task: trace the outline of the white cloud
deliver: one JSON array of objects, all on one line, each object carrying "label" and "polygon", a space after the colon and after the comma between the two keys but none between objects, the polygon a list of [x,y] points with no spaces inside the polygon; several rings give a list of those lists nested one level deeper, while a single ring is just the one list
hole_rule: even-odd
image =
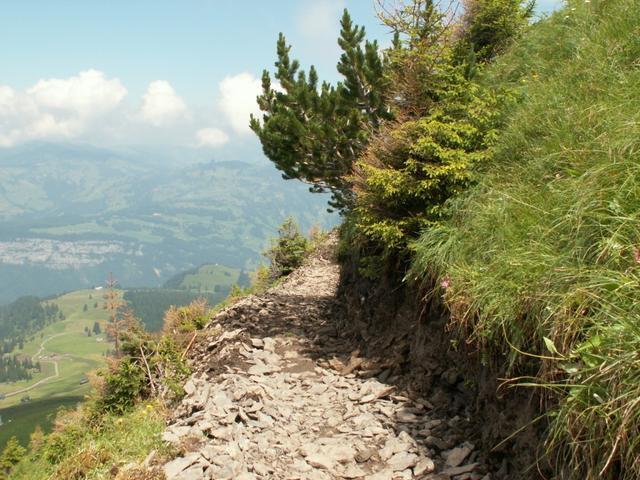
[{"label": "white cloud", "polygon": [[248,73],[241,73],[234,76],[228,76],[223,79],[219,85],[220,95],[220,109],[227,118],[232,128],[238,133],[246,133],[250,132],[249,123],[250,114],[258,115],[260,111],[255,98],[261,93],[261,81]]},{"label": "white cloud", "polygon": [[34,86],[27,90],[27,94],[41,107],[47,109],[56,109],[84,117],[98,115],[114,109],[123,99],[127,95],[127,91],[118,78],[107,79],[102,72],[91,69],[65,79],[48,79],[38,81]]},{"label": "white cloud", "polygon": [[141,111],[143,118],[154,126],[161,126],[170,124],[187,115],[187,108],[181,97],[177,95],[175,91],[169,82],[162,80],[158,80],[150,83],[148,88],[143,98],[143,103]]},{"label": "white cloud", "polygon": [[197,131],[196,136],[199,146],[204,146],[217,147],[225,144],[229,141],[229,137],[223,130],[216,128],[204,128]]},{"label": "white cloud", "polygon": [[[246,141],[245,134],[250,131],[248,124],[250,113],[259,114],[256,98],[261,92],[261,81],[249,73],[241,73],[224,78],[218,86],[217,108],[213,110],[195,109],[191,111],[167,80],[155,80],[149,84],[139,103],[129,97],[127,90],[120,80],[96,70],[87,70],[65,78],[45,78],[22,90],[0,84],[0,146],[8,147],[32,140],[79,140],[100,145],[136,143],[194,145],[210,148],[220,147],[232,141],[232,133],[239,135],[239,141]],[[158,135],[158,127],[162,127],[162,135]]]},{"label": "white cloud", "polygon": [[87,70],[66,79],[42,79],[25,91],[16,91],[9,87],[0,85],[0,146],[10,146],[23,141],[46,138],[73,138],[84,132],[90,124],[98,118],[118,108],[127,93],[126,89],[117,78],[107,79],[103,73],[96,70]]}]

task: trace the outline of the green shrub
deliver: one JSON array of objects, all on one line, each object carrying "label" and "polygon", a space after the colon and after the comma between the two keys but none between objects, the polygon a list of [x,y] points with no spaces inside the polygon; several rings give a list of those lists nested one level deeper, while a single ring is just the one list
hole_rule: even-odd
[{"label": "green shrub", "polygon": [[458,35],[460,39],[458,48],[470,47],[478,61],[484,62],[489,60],[502,51],[514,40],[527,25],[533,13],[535,1],[523,2],[519,0],[463,0],[464,13]]},{"label": "green shrub", "polygon": [[184,394],[183,385],[185,380],[191,372],[189,366],[187,365],[184,353],[186,348],[185,342],[169,335],[163,335],[157,345],[155,352],[152,352],[148,361],[156,383],[156,388],[155,395],[166,400],[173,400],[177,398],[181,398]]},{"label": "green shrub", "polygon": [[191,333],[203,327],[210,317],[205,300],[198,300],[185,307],[173,307],[167,311],[164,329],[162,335],[152,335],[144,331],[137,322],[129,320],[127,329],[122,331],[122,358],[112,359],[108,368],[98,374],[104,378],[93,408],[95,416],[99,418],[103,412],[122,414],[134,407],[140,400],[154,397],[169,401],[181,396],[183,392],[181,387],[182,383],[190,371],[185,362],[184,350],[193,337]]},{"label": "green shrub", "polygon": [[468,66],[460,62],[456,52],[456,44],[452,39],[453,29],[429,2],[415,1],[415,8],[406,10],[401,16],[388,19],[392,27],[405,34],[390,53],[394,104],[398,121],[386,123],[371,140],[367,149],[358,161],[353,181],[357,195],[353,215],[357,228],[369,239],[380,244],[386,254],[407,255],[407,244],[425,229],[443,219],[443,203],[467,190],[474,181],[474,172],[486,157],[498,119],[497,95],[490,90],[482,88],[467,77]]},{"label": "green shrub", "polygon": [[295,220],[289,216],[278,229],[278,237],[272,241],[272,245],[264,254],[270,261],[270,275],[273,280],[287,275],[297,268],[302,265],[309,248],[309,242],[300,232]]},{"label": "green shrub", "polygon": [[132,408],[142,396],[147,387],[146,376],[142,366],[131,357],[124,357],[118,362],[116,366],[104,374],[104,378],[105,382],[103,392],[98,402],[98,408],[107,412],[121,414]]},{"label": "green shrub", "polygon": [[432,107],[431,111],[423,117],[390,126],[382,131],[372,142],[367,153],[358,163],[357,201],[355,211],[356,222],[360,230],[368,237],[381,243],[386,250],[399,251],[405,249],[409,240],[417,237],[422,230],[442,219],[443,205],[447,200],[465,191],[474,181],[473,168],[485,159],[488,142],[492,134],[490,126],[495,106],[480,97],[476,86],[459,78],[461,98],[454,98],[453,94]]},{"label": "green shrub", "polygon": [[207,299],[196,299],[186,306],[171,306],[165,311],[164,320],[163,333],[173,335],[187,333],[202,329],[207,324],[211,317],[210,311],[207,307]]}]

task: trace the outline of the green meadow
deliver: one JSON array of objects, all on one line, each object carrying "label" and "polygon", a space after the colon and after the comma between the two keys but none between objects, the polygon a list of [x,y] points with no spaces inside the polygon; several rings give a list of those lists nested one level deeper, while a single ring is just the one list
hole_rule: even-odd
[{"label": "green meadow", "polygon": [[193,291],[204,292],[216,292],[218,288],[229,288],[238,281],[241,269],[233,268],[218,264],[208,264],[200,267],[196,270],[192,272],[184,274],[181,282],[179,288]]},{"label": "green meadow", "polygon": [[38,423],[44,428],[50,427],[50,416],[60,408],[74,405],[90,392],[91,386],[83,380],[87,373],[103,365],[105,361],[105,355],[111,347],[103,334],[87,336],[85,327],[91,330],[97,320],[103,333],[109,314],[104,308],[103,291],[87,290],[80,290],[60,296],[50,302],[57,304],[65,316],[64,320],[53,323],[34,335],[24,344],[24,348],[14,353],[32,356],[41,363],[42,371],[27,381],[0,384],[0,413],[3,424],[0,428],[0,446],[12,435],[17,435],[20,440],[28,440],[28,435]]}]

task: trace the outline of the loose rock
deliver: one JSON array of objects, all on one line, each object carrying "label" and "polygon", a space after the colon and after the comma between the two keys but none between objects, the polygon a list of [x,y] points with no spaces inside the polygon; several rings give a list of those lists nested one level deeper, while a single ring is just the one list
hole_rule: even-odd
[{"label": "loose rock", "polygon": [[184,385],[185,394],[162,437],[188,451],[184,456],[168,461],[163,468],[167,479],[278,479],[321,480],[346,479],[393,480],[442,475],[446,478],[489,470],[483,465],[463,462],[476,459],[460,428],[463,419],[435,415],[433,405],[396,385],[383,382],[398,380],[402,372],[398,362],[384,358],[377,364],[353,345],[336,327],[332,312],[340,270],[330,256],[318,254],[279,285],[260,296],[248,296],[219,313],[189,353],[193,374]]}]

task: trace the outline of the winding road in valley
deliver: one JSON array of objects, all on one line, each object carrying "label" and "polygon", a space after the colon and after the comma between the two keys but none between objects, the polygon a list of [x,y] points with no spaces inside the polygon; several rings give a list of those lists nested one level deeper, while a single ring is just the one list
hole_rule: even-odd
[{"label": "winding road in valley", "polygon": [[59,368],[57,360],[41,360],[41,355],[45,348],[45,344],[50,340],[57,337],[68,334],[70,332],[57,333],[59,334],[52,335],[43,340],[40,345],[40,349],[33,355],[32,359],[34,362],[36,361],[52,363],[54,366],[54,374],[42,379],[31,385],[22,389],[11,392],[4,394],[5,399],[6,398],[27,392],[47,382],[52,379],[59,377]]}]

